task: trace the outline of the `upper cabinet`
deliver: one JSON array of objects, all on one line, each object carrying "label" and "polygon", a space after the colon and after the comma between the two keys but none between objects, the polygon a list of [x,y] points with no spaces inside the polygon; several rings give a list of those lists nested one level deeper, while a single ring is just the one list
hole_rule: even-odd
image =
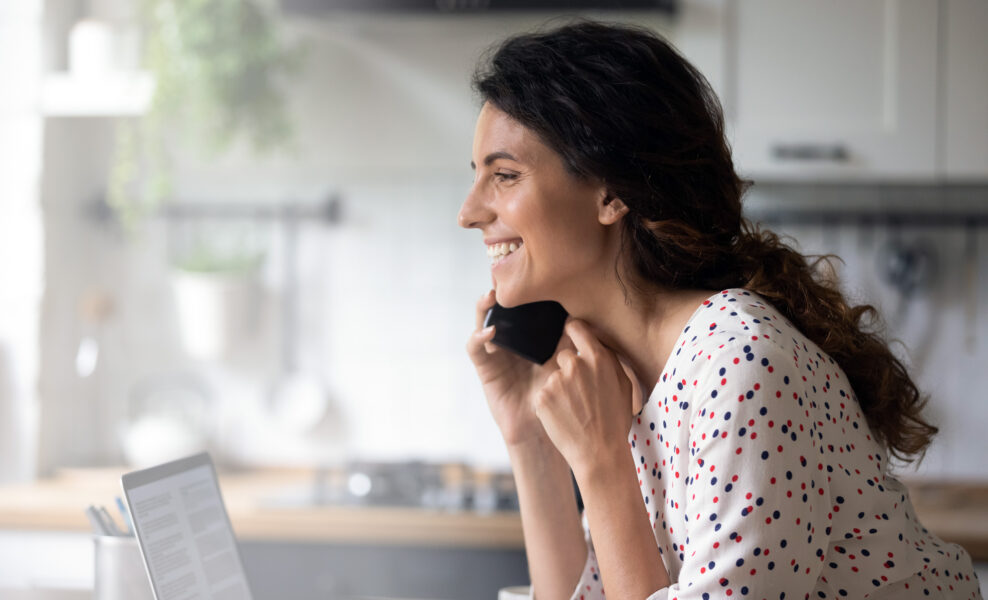
[{"label": "upper cabinet", "polygon": [[[937,123],[938,2],[927,0],[862,0],[855,2],[815,2],[784,0],[743,0],[730,3],[727,48],[730,79],[725,100],[728,128],[740,172],[757,180],[798,181],[930,181],[938,176]],[[963,68],[977,69],[978,61],[969,61]],[[982,90],[980,109],[984,107],[985,94]],[[980,76],[985,76],[982,59]]]},{"label": "upper cabinet", "polygon": [[943,0],[944,4],[945,35],[943,63],[943,173],[951,181],[982,180],[988,179],[988,34],[988,3],[983,0]]}]

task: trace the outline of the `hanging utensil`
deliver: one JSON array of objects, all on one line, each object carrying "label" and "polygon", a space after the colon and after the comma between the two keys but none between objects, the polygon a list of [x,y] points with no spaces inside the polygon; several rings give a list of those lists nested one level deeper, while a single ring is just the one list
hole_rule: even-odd
[{"label": "hanging utensil", "polygon": [[976,224],[969,222],[965,228],[964,270],[965,279],[965,349],[970,354],[975,351],[977,326],[978,306],[978,249],[977,245],[978,229]]},{"label": "hanging utensil", "polygon": [[87,378],[95,372],[99,360],[100,348],[99,340],[102,331],[103,325],[113,312],[113,301],[106,292],[99,290],[91,290],[84,295],[80,302],[79,307],[80,318],[84,332],[80,339],[75,358],[75,364],[76,374],[81,378]]},{"label": "hanging utensil", "polygon": [[300,369],[298,357],[299,307],[297,255],[299,215],[289,206],[283,218],[283,293],[281,317],[282,339],[281,343],[282,371],[271,392],[268,407],[276,422],[285,429],[297,433],[312,431],[323,420],[330,408],[330,403],[326,392],[319,378]]}]

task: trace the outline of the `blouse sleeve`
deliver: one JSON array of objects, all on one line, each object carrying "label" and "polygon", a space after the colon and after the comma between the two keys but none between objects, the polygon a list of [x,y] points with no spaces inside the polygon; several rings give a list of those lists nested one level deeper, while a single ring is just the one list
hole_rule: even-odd
[{"label": "blouse sleeve", "polygon": [[695,395],[689,434],[690,458],[687,481],[686,543],[677,583],[651,596],[649,600],[670,599],[686,600],[730,597],[805,598],[812,590],[821,571],[830,533],[830,499],[826,466],[819,459],[824,450],[818,442],[813,417],[802,387],[806,385],[794,360],[770,340],[733,340],[710,352]]},{"label": "blouse sleeve", "polygon": [[605,598],[601,579],[599,573],[599,569],[585,513],[582,517],[582,522],[588,551],[586,561],[578,583],[571,597],[571,600],[602,600]]}]

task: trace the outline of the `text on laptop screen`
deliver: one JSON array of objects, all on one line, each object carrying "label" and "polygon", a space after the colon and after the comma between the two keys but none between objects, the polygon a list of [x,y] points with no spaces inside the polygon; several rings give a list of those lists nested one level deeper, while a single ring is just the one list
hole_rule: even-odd
[{"label": "text on laptop screen", "polygon": [[202,465],[128,490],[128,497],[158,600],[175,600],[189,598],[224,600],[250,600],[251,596],[239,559],[235,540],[227,519],[217,484],[210,465]]}]

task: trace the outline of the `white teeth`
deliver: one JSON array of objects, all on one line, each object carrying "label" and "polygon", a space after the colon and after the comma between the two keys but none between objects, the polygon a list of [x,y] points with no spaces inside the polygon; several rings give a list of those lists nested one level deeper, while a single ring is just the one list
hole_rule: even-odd
[{"label": "white teeth", "polygon": [[521,243],[510,242],[512,243],[501,243],[489,245],[487,248],[487,254],[490,258],[492,267],[506,256],[521,247]]}]

